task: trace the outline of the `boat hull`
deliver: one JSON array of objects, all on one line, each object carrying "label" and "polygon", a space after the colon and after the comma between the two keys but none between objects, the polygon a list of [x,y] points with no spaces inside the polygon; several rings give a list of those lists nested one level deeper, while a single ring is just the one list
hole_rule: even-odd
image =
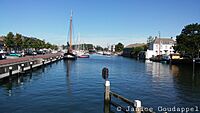
[{"label": "boat hull", "polygon": [[68,53],[64,53],[63,59],[66,60],[76,60],[77,58],[77,56],[72,53],[66,52]]},{"label": "boat hull", "polygon": [[78,56],[78,58],[89,58],[91,56],[87,55],[80,55],[82,56]]}]

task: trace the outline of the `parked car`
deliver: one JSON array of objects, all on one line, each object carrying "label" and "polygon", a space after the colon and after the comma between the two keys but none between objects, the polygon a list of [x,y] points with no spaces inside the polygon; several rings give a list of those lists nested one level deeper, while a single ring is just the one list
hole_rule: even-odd
[{"label": "parked car", "polygon": [[41,54],[44,55],[45,53],[46,52],[42,50],[38,50],[37,53],[37,54]]},{"label": "parked car", "polygon": [[26,51],[25,54],[28,55],[34,55],[32,56],[37,55],[37,52],[36,51],[28,50],[30,51]]},{"label": "parked car", "polygon": [[10,53],[9,56],[22,57],[22,54],[20,53]]},{"label": "parked car", "polygon": [[0,50],[0,61],[2,59],[6,59],[6,52],[5,52],[2,50]]}]

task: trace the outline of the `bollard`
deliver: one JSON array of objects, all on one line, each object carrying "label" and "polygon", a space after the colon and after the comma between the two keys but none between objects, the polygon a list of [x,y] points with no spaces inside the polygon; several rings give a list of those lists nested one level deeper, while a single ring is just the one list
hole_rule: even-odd
[{"label": "bollard", "polygon": [[21,64],[21,71],[24,72],[24,64]]},{"label": "bollard", "polygon": [[193,59],[193,68],[195,68],[195,59]]},{"label": "bollard", "polygon": [[12,73],[12,69],[13,69],[11,65],[9,68],[9,79],[11,82],[12,78],[11,80]]},{"label": "bollard", "polygon": [[33,62],[30,62],[30,68],[32,72],[32,68]]},{"label": "bollard", "polygon": [[105,83],[105,87],[104,100],[104,113],[110,113],[110,81],[106,80]]},{"label": "bollard", "polygon": [[50,62],[52,62],[52,58],[50,58]]},{"label": "bollard", "polygon": [[43,58],[42,63],[44,65],[45,60]]},{"label": "bollard", "polygon": [[139,100],[134,100],[135,113],[141,113],[142,110],[140,109],[142,109],[141,105],[141,101]]},{"label": "bollard", "polygon": [[108,68],[103,68],[102,71],[102,76],[104,80],[108,80],[109,72]]},{"label": "bollard", "polygon": [[195,75],[195,59],[193,59],[193,78]]}]

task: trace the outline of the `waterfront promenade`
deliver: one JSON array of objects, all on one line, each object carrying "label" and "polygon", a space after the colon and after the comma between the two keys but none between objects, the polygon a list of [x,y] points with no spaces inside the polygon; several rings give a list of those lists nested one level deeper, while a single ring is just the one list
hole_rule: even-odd
[{"label": "waterfront promenade", "polygon": [[54,54],[49,54],[33,56],[29,56],[17,58],[1,60],[0,63],[0,79],[4,78],[5,77],[12,77],[12,75],[17,74],[24,73],[25,71],[32,70],[32,69],[40,66],[46,64],[53,62],[62,58],[62,57],[61,53],[56,53]]},{"label": "waterfront promenade", "polygon": [[60,53],[57,53],[53,54],[49,54],[41,55],[31,56],[21,57],[17,58],[17,57],[12,59],[8,59],[0,60],[0,66],[14,63],[21,62],[29,61],[30,59],[41,58],[48,58],[58,56],[62,54]]}]

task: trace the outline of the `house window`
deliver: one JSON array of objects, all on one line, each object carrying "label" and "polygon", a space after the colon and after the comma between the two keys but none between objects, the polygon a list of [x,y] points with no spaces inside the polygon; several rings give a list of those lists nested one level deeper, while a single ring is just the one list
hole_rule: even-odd
[{"label": "house window", "polygon": [[167,49],[167,46],[165,46],[165,49]]}]

